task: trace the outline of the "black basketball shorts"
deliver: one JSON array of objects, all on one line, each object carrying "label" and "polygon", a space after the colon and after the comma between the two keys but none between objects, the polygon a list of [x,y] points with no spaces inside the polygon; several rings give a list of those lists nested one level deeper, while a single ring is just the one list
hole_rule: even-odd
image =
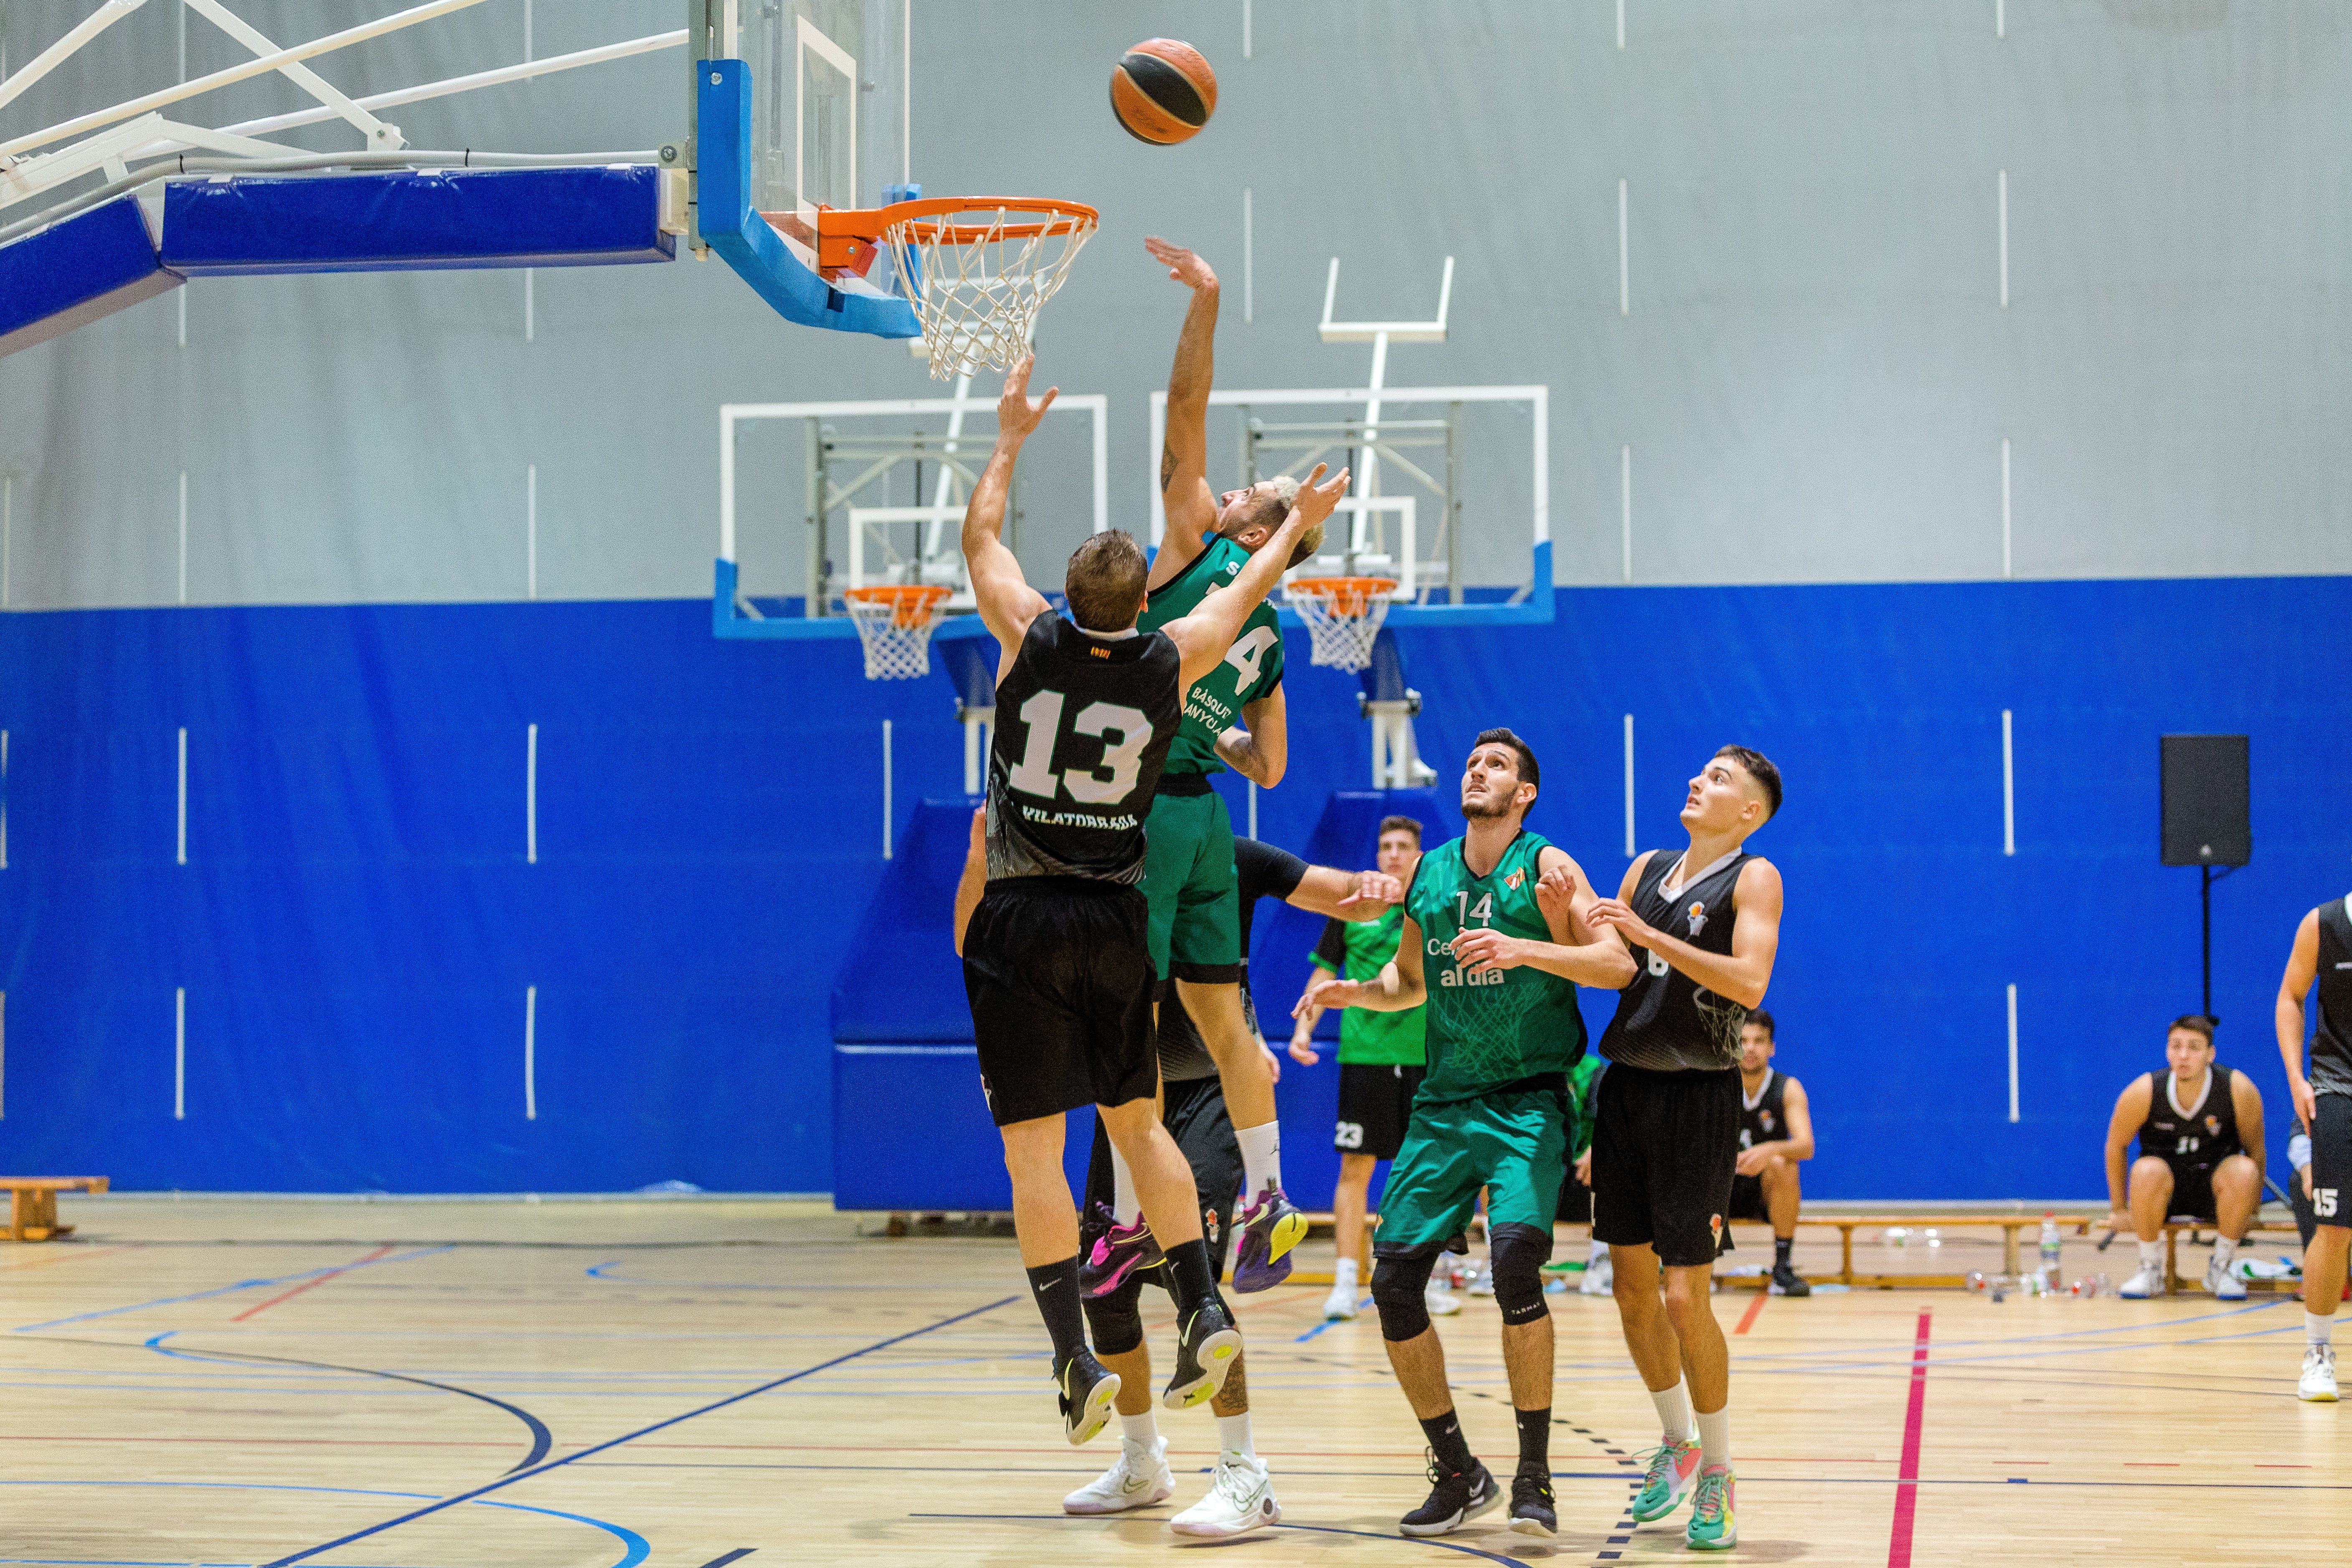
[{"label": "black basketball shorts", "polygon": [[[1192,1170],[1206,1243],[1219,1282],[1223,1281],[1232,1225],[1245,1170],[1218,1077],[1211,1077],[1166,1082],[1163,1086],[1162,1123]],[[1101,1214],[1112,1205],[1115,1189],[1108,1132],[1097,1117],[1082,1207],[1080,1257],[1087,1256],[1099,1231]],[[1131,1278],[1168,1286],[1166,1268],[1145,1270]]]},{"label": "black basketball shorts", "polygon": [[1760,1177],[1735,1173],[1728,1207],[1724,1213],[1727,1219],[1762,1221],[1770,1218],[1762,1190]]},{"label": "black basketball shorts", "polygon": [[2315,1225],[2324,1226],[2352,1227],[2352,1095],[2323,1091],[2315,1096],[2315,1125],[2312,1128],[2311,1200]]},{"label": "black basketball shorts", "polygon": [[2166,1205],[2167,1218],[2188,1218],[2214,1223],[2218,1220],[2217,1201],[2211,1183],[2212,1171],[2210,1167],[2190,1165],[2167,1161],[2173,1183],[2171,1194]]},{"label": "black basketball shorts", "polygon": [[1412,1104],[1426,1069],[1412,1066],[1341,1063],[1334,1149],[1342,1154],[1366,1154],[1379,1160],[1393,1160],[1401,1145],[1411,1116]]},{"label": "black basketball shorts", "polygon": [[1612,1064],[1601,1079],[1592,1146],[1593,1232],[1595,1238],[1613,1246],[1652,1245],[1663,1265],[1676,1267],[1708,1266],[1718,1254],[1720,1224],[1728,1212],[1738,1149],[1741,1101],[1738,1069],[1655,1071]]},{"label": "black basketball shorts", "polygon": [[1076,878],[1022,878],[991,880],[967,927],[962,964],[984,1092],[996,1126],[1057,1115],[1090,1103],[1114,1106],[1153,1095],[1158,1078],[1151,1005],[1153,974],[1147,944],[1148,907],[1139,889]]}]

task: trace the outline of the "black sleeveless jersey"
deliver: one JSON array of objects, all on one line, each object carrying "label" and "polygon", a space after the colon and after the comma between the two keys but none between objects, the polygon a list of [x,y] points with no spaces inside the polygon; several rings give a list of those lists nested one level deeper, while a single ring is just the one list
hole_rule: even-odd
[{"label": "black sleeveless jersey", "polygon": [[[1639,945],[1632,947],[1637,974],[1622,992],[1617,1009],[1600,1043],[1600,1052],[1612,1061],[1649,1071],[1736,1069],[1746,1007],[1708,990]],[[1629,904],[1647,924],[1711,953],[1730,954],[1736,915],[1734,890],[1742,868],[1755,857],[1738,851],[1670,898],[1664,889],[1668,876],[1679,864],[1681,857],[1660,850],[1650,853]]]},{"label": "black sleeveless jersey", "polygon": [[986,841],[991,879],[1043,876],[1078,877],[1127,885],[1140,884],[1145,869],[1145,817],[1181,714],[1181,658],[1172,641],[1160,632],[1110,638],[1091,636],[1050,611],[1037,616],[999,686],[987,789]]},{"label": "black sleeveless jersey", "polygon": [[2318,962],[2315,986],[2317,1021],[2310,1049],[2309,1079],[2315,1092],[2352,1095],[2352,894],[2333,901],[2318,909]]},{"label": "black sleeveless jersey", "polygon": [[2170,1087],[2173,1077],[2168,1064],[2150,1075],[2151,1105],[2138,1133],[2140,1155],[2164,1159],[2177,1169],[2209,1172],[2227,1156],[2243,1152],[2235,1116],[2231,1069],[2217,1062],[2210,1068],[2210,1078],[2200,1103],[2186,1115],[2173,1107]]},{"label": "black sleeveless jersey", "polygon": [[1765,1084],[1751,1103],[1743,1087],[1741,1129],[1738,1146],[1744,1151],[1759,1144],[1787,1140],[1789,1135],[1784,1103],[1785,1076],[1768,1067]]}]

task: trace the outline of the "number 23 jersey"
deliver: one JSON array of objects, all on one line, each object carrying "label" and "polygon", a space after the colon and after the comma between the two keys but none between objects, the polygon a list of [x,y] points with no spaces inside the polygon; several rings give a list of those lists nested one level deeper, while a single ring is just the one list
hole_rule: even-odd
[{"label": "number 23 jersey", "polygon": [[1034,618],[1010,668],[999,683],[987,788],[986,839],[989,877],[1079,877],[1130,886],[1142,882],[1145,859],[1144,819],[1181,716],[1181,656],[1170,637],[1159,632],[1099,637],[1049,611]]}]

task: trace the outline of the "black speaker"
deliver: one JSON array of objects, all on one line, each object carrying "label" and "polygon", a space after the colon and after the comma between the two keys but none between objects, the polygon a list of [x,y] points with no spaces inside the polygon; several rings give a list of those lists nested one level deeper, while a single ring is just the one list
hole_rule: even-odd
[{"label": "black speaker", "polygon": [[2161,860],[2167,866],[2243,866],[2251,860],[2249,738],[2245,735],[2178,734],[2160,736],[2162,814]]}]

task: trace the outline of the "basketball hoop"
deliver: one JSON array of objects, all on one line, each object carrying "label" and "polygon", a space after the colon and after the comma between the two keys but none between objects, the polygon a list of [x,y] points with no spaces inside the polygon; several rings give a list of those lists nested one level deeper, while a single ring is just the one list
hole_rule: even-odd
[{"label": "basketball hoop", "polygon": [[1297,577],[1287,586],[1288,604],[1298,612],[1310,632],[1312,664],[1357,672],[1370,666],[1371,650],[1390,605],[1387,595],[1397,587],[1395,580],[1378,577]]},{"label": "basketball hoop", "polygon": [[912,679],[929,672],[928,646],[950,590],[941,584],[884,584],[846,589],[844,596],[863,646],[866,677],[870,679]]},{"label": "basketball hoop", "polygon": [[1037,312],[1060,287],[1072,261],[1099,224],[1097,209],[1082,204],[1052,199],[983,197],[920,199],[872,209],[818,209],[815,226],[818,273],[831,280],[845,271],[864,279],[887,250],[897,291],[912,304],[929,354],[929,374],[941,381],[987,366],[1007,370],[1027,353]]}]

